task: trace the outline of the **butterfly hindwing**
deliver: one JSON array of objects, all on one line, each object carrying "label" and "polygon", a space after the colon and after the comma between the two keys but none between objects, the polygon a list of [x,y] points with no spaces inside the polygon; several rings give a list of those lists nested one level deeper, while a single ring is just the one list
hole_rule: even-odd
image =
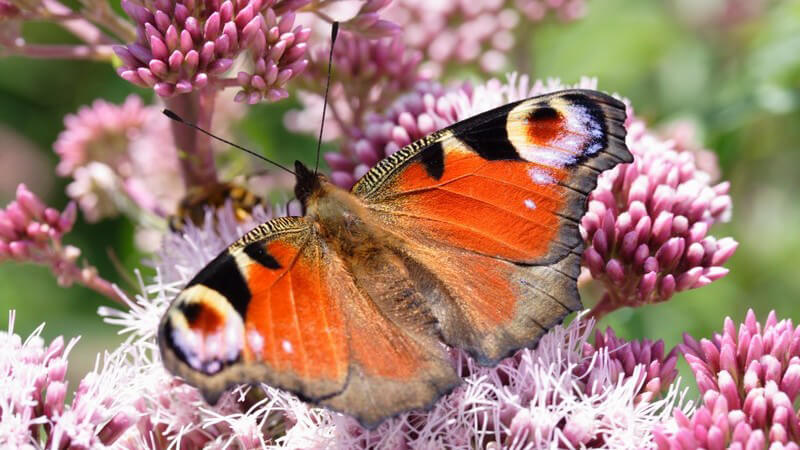
[{"label": "butterfly hindwing", "polygon": [[413,279],[414,275],[404,264],[401,257],[378,242],[359,250],[362,254],[355,259],[332,257],[329,263],[331,286],[336,296],[348,304],[346,317],[352,357],[351,371],[346,388],[340,394],[319,403],[325,406],[354,415],[364,425],[372,427],[387,417],[403,411],[427,407],[441,395],[453,389],[459,381],[446,350],[439,340],[436,322],[426,299],[415,287]]},{"label": "butterfly hindwing", "polygon": [[431,296],[441,299],[439,319],[445,343],[468,350],[480,362],[491,365],[517,348],[528,346],[567,314],[582,307],[575,286],[579,270],[581,246],[578,223],[586,208],[586,196],[595,186],[598,173],[632,159],[624,144],[624,104],[608,96],[593,91],[571,90],[513,103],[463,121],[414,143],[379,163],[355,185],[352,192],[363,199],[368,209],[407,244],[407,258],[417,266]]}]

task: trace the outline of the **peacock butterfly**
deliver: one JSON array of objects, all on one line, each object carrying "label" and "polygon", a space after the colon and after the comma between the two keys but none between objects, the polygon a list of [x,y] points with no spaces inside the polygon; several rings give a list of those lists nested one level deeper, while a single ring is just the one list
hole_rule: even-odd
[{"label": "peacock butterfly", "polygon": [[567,90],[508,104],[455,124],[411,144],[379,162],[347,192],[296,161],[296,197],[303,203],[305,216],[278,218],[257,226],[227,248],[192,279],[171,304],[160,325],[158,338],[163,360],[169,370],[200,389],[210,403],[236,383],[263,382],[294,393],[307,401],[346,413],[370,428],[396,413],[429,406],[460,383],[447,352],[447,346],[464,350],[481,365],[491,366],[521,348],[535,346],[542,335],[582,305],[576,287],[582,248],[578,223],[586,208],[586,199],[601,172],[633,159],[624,144],[625,105],[608,95],[588,90]]}]

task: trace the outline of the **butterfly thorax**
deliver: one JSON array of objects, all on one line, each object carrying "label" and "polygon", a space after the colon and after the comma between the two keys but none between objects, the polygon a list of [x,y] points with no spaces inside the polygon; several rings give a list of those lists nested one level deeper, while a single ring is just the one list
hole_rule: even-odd
[{"label": "butterfly thorax", "polygon": [[368,223],[368,215],[362,202],[354,195],[330,182],[325,176],[313,173],[301,163],[296,162],[297,181],[295,192],[299,200],[303,203],[304,215],[313,225],[318,236],[332,248],[345,255],[354,256],[368,251],[372,244],[386,237],[384,232],[374,224]]}]

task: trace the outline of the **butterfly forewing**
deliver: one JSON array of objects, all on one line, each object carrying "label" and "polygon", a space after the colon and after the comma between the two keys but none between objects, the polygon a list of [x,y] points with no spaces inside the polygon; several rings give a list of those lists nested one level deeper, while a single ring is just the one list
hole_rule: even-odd
[{"label": "butterfly forewing", "polygon": [[452,126],[414,144],[381,162],[352,189],[355,194],[363,198],[368,209],[407,244],[400,250],[419,268],[418,284],[431,297],[440,299],[437,317],[445,343],[469,351],[480,363],[493,364],[518,348],[531,346],[539,336],[581,306],[576,287],[581,249],[578,221],[585,211],[586,197],[594,187],[599,172],[632,159],[624,144],[624,104],[608,96],[592,91],[572,90],[521,101],[485,113]]}]

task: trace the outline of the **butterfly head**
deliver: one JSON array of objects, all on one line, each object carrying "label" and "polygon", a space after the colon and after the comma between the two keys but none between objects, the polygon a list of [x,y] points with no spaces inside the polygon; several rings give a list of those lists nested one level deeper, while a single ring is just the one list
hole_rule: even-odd
[{"label": "butterfly head", "polygon": [[295,195],[302,204],[305,211],[308,207],[309,201],[316,194],[320,192],[327,181],[323,174],[316,173],[299,161],[295,161],[295,172],[296,176]]}]

